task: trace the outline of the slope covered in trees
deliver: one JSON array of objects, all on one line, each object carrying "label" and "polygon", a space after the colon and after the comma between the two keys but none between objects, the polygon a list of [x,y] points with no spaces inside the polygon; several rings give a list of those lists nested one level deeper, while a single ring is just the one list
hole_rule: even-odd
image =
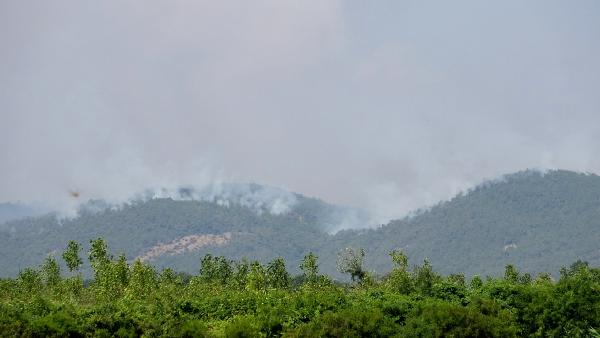
[{"label": "slope covered in trees", "polygon": [[[327,238],[327,233],[349,214],[356,218],[363,217],[357,211],[328,204],[316,199],[308,198],[295,194],[287,212],[275,214],[269,211],[265,203],[249,200],[256,195],[240,197],[228,193],[228,198],[237,202],[233,203],[215,197],[210,200],[198,200],[163,198],[140,200],[113,208],[96,201],[90,203],[80,210],[78,218],[61,219],[52,215],[11,221],[0,225],[0,276],[14,276],[22,269],[38,262],[49,253],[57,252],[66,241],[73,239],[85,244],[92,238],[103,237],[118,252],[127,252],[129,260],[144,256],[157,266],[168,266],[181,271],[196,272],[199,259],[206,253],[222,254],[237,259],[244,257],[266,261],[281,255],[291,262],[298,262],[306,250],[317,250]],[[253,185],[251,189],[263,189]]]},{"label": "slope covered in trees", "polygon": [[418,261],[428,258],[439,271],[445,273],[463,272],[467,274],[501,274],[506,264],[516,264],[519,268],[532,273],[547,271],[556,274],[561,267],[579,259],[600,265],[600,176],[565,171],[552,171],[545,173],[534,171],[525,171],[483,184],[464,194],[459,195],[447,202],[441,203],[412,217],[392,222],[387,225],[373,231],[339,233],[335,239],[336,243],[371,248],[367,254],[373,259],[369,262],[373,269],[384,271],[390,267],[384,258],[387,251],[399,247]]},{"label": "slope covered in trees", "polygon": [[[168,266],[180,271],[197,272],[199,259],[207,253],[238,259],[245,257],[266,262],[280,256],[286,259],[294,273],[305,252],[313,251],[322,258],[321,270],[335,278],[341,278],[335,264],[338,253],[346,247],[365,248],[365,270],[383,273],[392,267],[387,252],[399,247],[418,263],[427,257],[437,271],[446,274],[461,272],[466,274],[501,275],[506,264],[516,264],[521,270],[533,273],[547,271],[556,275],[561,267],[579,259],[600,265],[600,250],[597,245],[600,239],[600,177],[566,171],[535,172],[525,171],[483,184],[448,201],[372,230],[346,231],[330,234],[337,226],[347,220],[364,225],[368,224],[367,217],[353,209],[343,208],[294,194],[288,211],[278,213],[268,212],[279,203],[250,203],[243,195],[228,194],[234,203],[225,203],[220,199],[198,200],[163,198],[145,199],[116,208],[86,208],[77,218],[60,220],[51,215],[0,223],[0,276],[14,276],[25,267],[37,263],[49,253],[58,251],[67,240],[74,239],[85,244],[92,238],[103,237],[116,252],[128,252],[128,261],[140,256],[158,267]],[[249,190],[259,196],[269,195],[252,186]]]}]

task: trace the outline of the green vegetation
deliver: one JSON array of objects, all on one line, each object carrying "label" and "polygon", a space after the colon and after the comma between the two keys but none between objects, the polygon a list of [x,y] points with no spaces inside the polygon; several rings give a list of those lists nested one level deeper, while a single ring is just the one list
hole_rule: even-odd
[{"label": "green vegetation", "polygon": [[339,253],[338,265],[342,271],[355,277],[352,283],[340,284],[319,273],[319,258],[313,253],[306,254],[300,265],[302,274],[292,278],[288,272],[283,259],[277,258],[266,264],[247,260],[233,261],[221,256],[206,255],[199,263],[199,272],[193,276],[168,269],[159,270],[140,261],[128,262],[123,255],[113,256],[103,239],[90,240],[88,259],[94,278],[84,281],[81,272],[80,244],[70,241],[62,256],[69,269],[68,274],[61,274],[60,266],[53,256],[48,256],[40,267],[23,269],[15,279],[0,279],[0,336],[42,336],[57,337],[70,336],[131,337],[135,336],[204,337],[391,337],[597,337],[600,326],[600,269],[590,268],[587,263],[579,261],[561,270],[559,279],[555,281],[546,273],[534,277],[521,273],[513,266],[506,266],[504,277],[482,279],[476,276],[468,280],[462,275],[443,276],[435,272],[428,262],[409,268],[408,257],[400,250],[391,251],[389,255],[395,267],[383,277],[377,279],[362,269],[364,251],[348,249]]},{"label": "green vegetation", "polygon": [[[231,240],[225,245],[208,244],[177,255],[166,254],[155,258],[151,263],[160,267],[170,267],[190,273],[197,271],[198,262],[207,252],[238,260],[246,256],[265,263],[280,255],[290,262],[299,262],[306,251],[318,251],[319,246],[324,244],[328,235],[323,229],[325,225],[335,223],[333,217],[342,209],[317,200],[298,197],[298,201],[293,210],[285,214],[275,215],[265,212],[259,213],[249,208],[234,204],[227,206],[213,202],[174,200],[166,198],[135,202],[121,207],[96,210],[84,208],[76,218],[59,220],[53,215],[8,222],[0,225],[0,277],[14,277],[23,268],[36,264],[50,253],[62,251],[63,244],[71,240],[82,243],[82,250],[89,250],[87,239],[102,237],[118,252],[126,251],[129,255],[136,257],[148,252],[153,246],[191,235],[199,235],[232,233]],[[91,270],[84,268],[84,276],[91,276]]]},{"label": "green vegetation", "polygon": [[[557,278],[561,267],[581,258],[595,266],[600,265],[600,252],[596,244],[600,241],[600,176],[563,171],[539,172],[527,171],[507,176],[501,180],[485,183],[470,191],[406,218],[371,230],[328,232],[348,216],[358,222],[366,222],[358,212],[294,194],[296,202],[288,212],[275,215],[268,212],[258,213],[253,209],[233,203],[226,206],[213,202],[191,200],[153,199],[126,204],[119,208],[93,207],[83,210],[77,218],[58,220],[54,215],[17,220],[0,224],[0,277],[14,277],[25,268],[39,263],[50,253],[61,252],[65,243],[72,239],[83,244],[81,250],[89,251],[88,239],[103,237],[117,253],[126,251],[131,257],[141,257],[157,245],[168,243],[192,235],[216,235],[231,234],[230,240],[221,244],[209,242],[181,252],[166,252],[151,258],[149,262],[160,269],[169,267],[181,272],[196,273],[199,261],[208,253],[238,261],[245,257],[266,264],[278,256],[284,258],[292,275],[301,273],[298,267],[307,251],[320,256],[320,270],[335,279],[351,280],[351,274],[340,274],[336,265],[338,253],[346,247],[366,248],[361,267],[363,271],[381,275],[393,267],[388,253],[398,247],[415,261],[428,260],[441,274],[464,273],[467,278],[476,274],[502,276],[505,265],[517,263],[519,269],[534,275],[547,271]],[[81,267],[85,279],[94,273],[89,267]]]},{"label": "green vegetation", "polygon": [[447,274],[461,272],[470,277],[476,274],[501,276],[506,265],[518,263],[519,269],[534,274],[550,271],[557,278],[560,267],[581,259],[595,266],[600,265],[600,252],[597,247],[600,240],[600,176],[564,171],[551,171],[544,174],[533,171],[526,171],[507,176],[500,180],[483,184],[468,192],[403,220],[393,221],[379,229],[360,232],[342,232],[337,234],[335,241],[345,246],[365,247],[366,251],[365,265],[376,271],[386,271],[392,267],[386,257],[389,251],[399,247],[413,259],[421,261],[426,258],[442,273]]}]

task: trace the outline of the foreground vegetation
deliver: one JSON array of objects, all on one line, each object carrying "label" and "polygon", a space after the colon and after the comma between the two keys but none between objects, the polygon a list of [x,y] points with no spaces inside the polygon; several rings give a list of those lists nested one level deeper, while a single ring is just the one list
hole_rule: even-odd
[{"label": "foreground vegetation", "polygon": [[39,268],[22,270],[16,279],[0,279],[0,335],[5,336],[107,336],[239,337],[268,336],[304,337],[325,336],[333,337],[386,336],[411,337],[600,337],[596,329],[600,328],[600,269],[590,268],[586,263],[578,262],[562,270],[559,280],[555,281],[547,274],[532,276],[520,273],[512,266],[507,266],[504,278],[473,278],[467,282],[462,275],[441,276],[435,273],[428,262],[409,268],[407,257],[401,251],[391,251],[390,257],[396,267],[384,277],[376,278],[363,269],[364,251],[348,249],[339,253],[338,269],[352,277],[353,283],[341,284],[319,274],[317,256],[307,254],[299,267],[303,274],[292,278],[288,273],[283,259],[276,259],[265,265],[244,260],[233,262],[223,257],[204,256],[197,275],[178,274],[168,268],[158,272],[151,266],[138,261],[129,264],[124,256],[112,257],[103,239],[91,240],[88,258],[94,273],[93,280],[84,281],[79,271],[83,264],[78,243],[70,242],[63,254],[64,265],[70,272],[61,274],[61,264],[50,255]]}]

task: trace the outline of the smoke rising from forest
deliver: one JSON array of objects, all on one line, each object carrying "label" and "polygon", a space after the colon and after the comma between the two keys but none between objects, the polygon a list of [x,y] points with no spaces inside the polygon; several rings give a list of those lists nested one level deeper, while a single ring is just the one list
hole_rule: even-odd
[{"label": "smoke rising from forest", "polygon": [[597,92],[600,87],[600,4],[596,1],[508,1],[496,2],[458,1],[438,3],[415,1],[364,2],[360,1],[263,1],[168,1],[4,1],[0,6],[0,201],[36,201],[67,210],[92,197],[124,202],[145,189],[191,185],[205,186],[221,182],[253,182],[279,187],[329,201],[368,209],[379,221],[400,217],[421,206],[431,205],[488,178],[528,168],[559,168],[600,173],[600,97]]}]

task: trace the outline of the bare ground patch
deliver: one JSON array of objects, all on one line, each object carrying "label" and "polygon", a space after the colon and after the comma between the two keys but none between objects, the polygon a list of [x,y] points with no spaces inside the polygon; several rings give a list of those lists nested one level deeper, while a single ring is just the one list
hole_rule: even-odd
[{"label": "bare ground patch", "polygon": [[160,256],[181,254],[197,250],[208,245],[223,245],[227,243],[231,240],[232,236],[231,232],[227,232],[219,235],[211,234],[202,234],[190,235],[179,238],[167,243],[159,243],[143,254],[136,258],[142,261],[150,261]]}]

